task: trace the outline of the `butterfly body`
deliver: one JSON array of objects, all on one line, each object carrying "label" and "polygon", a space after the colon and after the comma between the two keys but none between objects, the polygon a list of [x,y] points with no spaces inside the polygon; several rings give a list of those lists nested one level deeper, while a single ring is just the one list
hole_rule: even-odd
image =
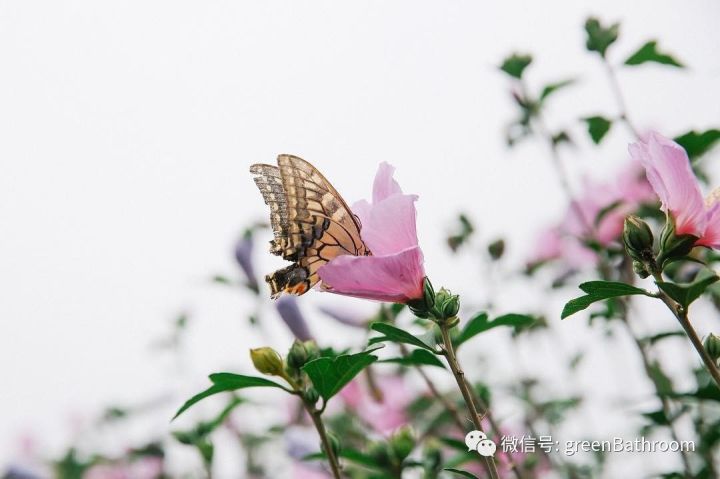
[{"label": "butterfly body", "polygon": [[363,256],[371,254],[360,236],[361,224],[336,190],[314,166],[298,157],[291,155],[278,155],[277,165],[257,164],[251,166],[250,170],[266,204],[270,207],[272,228],[274,237],[270,244],[270,252],[294,263],[266,277],[266,282],[270,285],[272,298],[276,297],[283,292],[300,295],[312,288],[320,279],[318,273],[319,268],[338,256],[345,255]]}]

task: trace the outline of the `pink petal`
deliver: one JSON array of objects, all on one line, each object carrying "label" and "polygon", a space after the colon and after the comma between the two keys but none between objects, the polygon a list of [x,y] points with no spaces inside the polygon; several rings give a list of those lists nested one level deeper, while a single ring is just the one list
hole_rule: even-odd
[{"label": "pink petal", "polygon": [[419,247],[416,246],[391,255],[381,256],[355,256],[347,255],[339,256],[317,270],[324,286],[332,292],[361,298],[392,302],[406,302],[411,299],[416,299],[422,297],[422,284],[425,274],[423,266],[423,256]]},{"label": "pink petal", "polygon": [[381,256],[392,254],[418,245],[418,241],[416,229],[416,211],[414,203],[418,197],[414,195],[395,195],[373,204],[371,208],[360,216],[362,224],[361,233],[362,238],[374,255]]},{"label": "pink petal", "polygon": [[552,260],[561,256],[563,247],[563,238],[558,228],[552,228],[541,232],[535,240],[535,251],[532,253],[530,263],[532,264]]},{"label": "pink petal", "polygon": [[710,202],[706,215],[706,228],[704,234],[696,244],[699,246],[705,246],[720,250],[720,199],[712,198],[714,200]]},{"label": "pink petal", "polygon": [[706,223],[704,203],[697,180],[692,171],[687,154],[684,149],[674,142],[655,132],[650,132],[645,139],[630,145],[629,150],[632,157],[641,161],[646,170],[647,178],[661,201],[663,211],[669,211],[675,221],[677,234],[692,234],[699,237],[703,235]]},{"label": "pink petal", "polygon": [[395,168],[386,162],[382,162],[379,166],[376,175],[373,186],[373,203],[377,203],[393,195],[402,194],[402,191],[398,183],[393,179],[393,175]]}]

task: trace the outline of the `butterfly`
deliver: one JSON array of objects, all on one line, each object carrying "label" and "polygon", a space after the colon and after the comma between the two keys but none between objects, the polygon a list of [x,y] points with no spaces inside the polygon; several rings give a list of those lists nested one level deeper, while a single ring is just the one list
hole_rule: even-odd
[{"label": "butterfly", "polygon": [[265,277],[270,287],[272,299],[276,298],[282,293],[302,295],[314,286],[320,279],[318,273],[319,268],[340,255],[372,255],[362,239],[360,221],[337,191],[314,166],[297,156],[282,154],[277,157],[277,166],[265,164],[253,164],[250,170],[266,204],[270,207],[270,219],[274,237],[270,244],[270,252],[294,263]]}]

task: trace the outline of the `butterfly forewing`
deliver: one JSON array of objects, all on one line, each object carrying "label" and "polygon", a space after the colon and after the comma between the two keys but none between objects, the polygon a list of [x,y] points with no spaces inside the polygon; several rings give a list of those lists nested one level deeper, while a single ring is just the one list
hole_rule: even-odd
[{"label": "butterfly forewing", "polygon": [[359,222],[340,195],[316,168],[300,158],[292,155],[279,155],[277,167],[266,165],[252,165],[251,171],[266,203],[270,206],[274,239],[271,243],[271,251],[295,263],[266,277],[274,297],[283,292],[303,294],[320,280],[317,272],[320,267],[339,255],[366,255],[370,253],[361,238]]}]

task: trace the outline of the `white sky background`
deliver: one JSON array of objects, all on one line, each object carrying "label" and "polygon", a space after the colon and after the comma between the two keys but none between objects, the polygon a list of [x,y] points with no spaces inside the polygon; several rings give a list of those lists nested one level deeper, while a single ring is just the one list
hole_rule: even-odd
[{"label": "white sky background", "polygon": [[[626,158],[627,132],[617,126],[600,149],[591,148],[576,119],[587,115],[616,112],[599,60],[585,51],[582,26],[588,14],[622,22],[621,38],[609,55],[618,64],[646,40],[659,37],[660,46],[691,66],[685,71],[651,65],[621,70],[620,78],[632,117],[640,127],[654,127],[671,136],[689,129],[717,126],[720,115],[719,3],[711,1],[685,2],[583,2],[245,2],[205,2],[170,1],[84,2],[4,1],[0,7],[0,465],[15,454],[19,435],[31,434],[54,452],[71,438],[71,418],[90,417],[110,403],[132,404],[173,392],[168,411],[205,385],[204,374],[221,369],[249,372],[248,347],[269,343],[284,350],[291,339],[272,315],[266,315],[268,336],[246,329],[244,318],[254,307],[245,295],[209,283],[208,278],[217,272],[235,274],[231,247],[245,225],[268,214],[247,170],[253,162],[272,162],[279,152],[295,153],[316,164],[350,202],[369,195],[377,163],[386,160],[397,167],[396,177],[406,192],[419,193],[419,233],[432,281],[463,293],[469,310],[487,300],[479,264],[470,256],[452,260],[443,243],[457,211],[466,211],[476,220],[482,239],[508,238],[510,264],[521,265],[538,229],[561,215],[565,205],[543,144],[531,141],[511,151],[505,148],[502,129],[516,113],[508,94],[509,79],[495,68],[511,50],[531,51],[536,61],[526,72],[532,88],[572,76],[580,82],[553,98],[548,121],[554,126],[573,126],[580,147],[563,155],[577,185],[583,173],[607,178]],[[582,318],[559,324],[561,302],[575,294],[571,288],[549,303],[538,285],[528,291],[516,284],[500,298],[498,311],[547,309],[550,321],[568,338],[567,355],[579,348],[569,342],[595,337]],[[575,392],[598,386],[606,408],[639,376],[639,368],[625,381],[612,375],[638,362],[631,348],[620,341],[614,365],[603,356],[579,378]],[[180,375],[167,357],[151,351],[149,345],[168,330],[170,321],[182,309],[193,314],[185,368]],[[507,342],[483,344],[487,377],[500,381],[517,370]],[[338,331],[324,342],[358,345],[347,331],[313,318],[316,331]],[[313,292],[303,297],[303,307],[311,315],[313,303],[338,299]],[[260,273],[279,266],[259,245]],[[601,416],[593,426],[610,433],[621,420]],[[166,414],[153,421],[155,431],[167,427]],[[660,312],[656,320],[673,324]]]}]

